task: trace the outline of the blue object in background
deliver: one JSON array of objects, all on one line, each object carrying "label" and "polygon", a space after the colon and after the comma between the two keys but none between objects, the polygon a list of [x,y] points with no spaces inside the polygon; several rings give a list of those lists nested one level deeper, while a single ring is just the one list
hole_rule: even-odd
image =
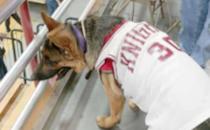
[{"label": "blue object in background", "polygon": [[182,0],[181,12],[181,16],[182,28],[180,32],[180,40],[181,48],[193,58],[200,66],[205,67],[205,65],[208,59],[210,59],[210,0]]},{"label": "blue object in background", "polygon": [[57,1],[55,0],[46,0],[47,8],[49,14],[52,15],[55,10],[57,9],[58,5]]}]

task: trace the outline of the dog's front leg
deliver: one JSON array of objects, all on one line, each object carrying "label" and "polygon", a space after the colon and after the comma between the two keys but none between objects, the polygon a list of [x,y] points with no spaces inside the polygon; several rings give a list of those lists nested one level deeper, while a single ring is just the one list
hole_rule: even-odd
[{"label": "dog's front leg", "polygon": [[124,96],[123,96],[122,92],[116,82],[112,73],[105,73],[101,72],[101,76],[100,74],[103,83],[105,92],[108,98],[109,105],[110,109],[110,115],[108,116],[103,116],[97,117],[97,123],[99,127],[106,128],[110,128],[114,126],[118,123],[120,122],[122,112],[125,100]]}]

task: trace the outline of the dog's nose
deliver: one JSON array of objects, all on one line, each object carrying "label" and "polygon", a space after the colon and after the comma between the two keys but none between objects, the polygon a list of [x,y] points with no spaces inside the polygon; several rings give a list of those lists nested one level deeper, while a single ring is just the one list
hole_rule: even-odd
[{"label": "dog's nose", "polygon": [[66,73],[71,69],[69,68],[64,68],[66,67],[63,68],[54,70],[50,70],[46,71],[47,70],[38,69],[32,74],[31,79],[36,80],[45,80],[51,78],[57,74],[58,74],[58,79],[60,79],[64,77]]}]

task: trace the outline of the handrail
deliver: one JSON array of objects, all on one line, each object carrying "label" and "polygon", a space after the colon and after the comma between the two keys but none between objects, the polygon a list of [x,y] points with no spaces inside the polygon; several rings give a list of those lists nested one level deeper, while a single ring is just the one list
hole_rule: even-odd
[{"label": "handrail", "polygon": [[85,19],[90,11],[94,5],[94,3],[97,1],[95,0],[90,0],[90,1],[86,7],[82,14],[79,18],[79,21],[81,21]]},{"label": "handrail", "polygon": [[37,89],[33,92],[32,96],[24,108],[17,120],[13,126],[11,130],[20,130],[24,123],[28,117],[29,115],[32,111],[36,104],[38,99],[41,97],[44,92],[46,88],[48,83],[46,79],[45,81],[40,82],[37,86]]},{"label": "handrail", "polygon": [[[18,31],[21,32],[21,30],[17,29],[13,29],[11,32],[11,37],[4,36],[0,36],[0,38],[7,40],[11,40],[12,42],[12,49],[13,53],[14,63],[16,62],[17,58],[15,46],[14,42],[15,43],[16,41],[17,45],[18,43],[20,47],[20,51],[21,55],[23,52],[23,48],[22,41],[16,38],[14,38],[13,33],[14,31]],[[23,75],[25,78],[26,76],[26,70],[24,70]],[[24,83],[26,83],[26,81],[24,78]]]},{"label": "handrail", "polygon": [[[14,61],[18,60],[17,59],[17,57],[15,47],[15,43],[14,42],[16,41],[12,39],[15,39],[14,36],[15,38],[14,33],[14,32],[18,32],[22,33],[24,32],[20,29],[12,29],[11,32],[12,46],[12,48],[14,53],[13,57],[14,55]],[[23,47],[22,42],[20,39],[18,42],[21,48],[21,53],[23,53]]]},{"label": "handrail", "polygon": [[[30,114],[34,106],[45,89],[47,84],[47,81],[43,81],[39,83],[35,91],[30,99],[26,105],[24,109],[20,115],[12,128],[12,130],[20,130],[26,120]],[[73,0],[65,0],[55,12],[53,15],[54,18],[57,18],[61,16],[61,15],[71,2]],[[29,47],[31,47],[26,49],[27,53],[25,51],[24,56],[25,57],[21,56],[22,57],[18,61],[24,60],[24,58],[30,58],[28,57],[30,56],[26,57],[27,56],[25,55],[28,54],[28,51],[33,51],[30,57],[31,58],[32,58],[35,52],[38,51],[39,46],[40,48],[41,43],[38,45],[36,46],[31,44],[35,44],[35,40],[33,40]],[[82,14],[79,19],[82,20],[86,17],[93,6],[95,2],[95,0],[90,0],[88,4]],[[37,36],[35,39],[39,39],[44,38],[45,35],[47,30],[46,31],[46,27],[45,26]],[[12,73],[11,71],[5,78],[4,84],[0,86],[0,91],[2,86],[5,84],[7,83],[8,84],[6,81],[6,78],[10,78],[9,77]],[[35,47],[35,49],[30,49],[33,47]],[[19,62],[16,64],[20,64]],[[29,62],[30,61],[26,62],[29,63]],[[14,65],[13,69],[15,67]],[[1,94],[1,91],[0,92]]]},{"label": "handrail", "polygon": [[[44,39],[47,32],[47,28],[45,26],[37,35],[32,41],[30,44],[11,69],[5,76],[2,80],[0,84],[0,102],[1,102],[3,98],[21,73],[25,68],[30,61],[39,49],[42,44],[43,39]],[[66,1],[68,0],[64,1],[63,1],[62,5],[61,3],[62,8],[58,8],[52,16],[55,19],[57,19],[61,17],[62,13],[64,13],[69,4],[73,1],[71,0]]]},{"label": "handrail", "polygon": [[0,3],[0,23],[7,19],[14,11],[15,13],[16,8],[25,0],[1,0]]},{"label": "handrail", "polygon": [[28,47],[20,57],[11,69],[5,76],[0,84],[0,101],[2,101],[2,100],[10,88],[16,80],[21,73],[25,68],[35,54],[39,49],[42,43],[42,38],[43,40],[47,31],[47,30],[45,27],[36,37],[31,43]]}]

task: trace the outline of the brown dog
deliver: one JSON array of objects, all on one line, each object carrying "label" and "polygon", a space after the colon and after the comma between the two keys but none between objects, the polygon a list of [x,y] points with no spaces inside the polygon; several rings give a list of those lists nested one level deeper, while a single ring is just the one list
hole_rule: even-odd
[{"label": "brown dog", "polygon": [[29,80],[43,80],[48,79],[56,75],[56,74],[58,75],[58,79],[62,78],[69,70],[71,68],[67,67],[57,67],[57,64],[64,59],[63,50],[54,45],[53,43],[48,40],[46,40],[41,52],[41,60],[39,66],[38,66],[33,74],[30,79],[26,79]]},{"label": "brown dog", "polygon": [[[97,117],[97,124],[103,128],[110,128],[116,125],[120,121],[125,100],[124,96],[132,99],[143,111],[147,113],[146,122],[150,130],[188,130],[192,129],[210,117],[210,83],[209,78],[206,74],[192,59],[179,49],[169,36],[145,22],[137,23],[126,21],[123,18],[110,16],[105,16],[101,17],[91,16],[82,22],[78,22],[74,25],[70,24],[63,24],[56,21],[42,12],[43,19],[49,30],[47,36],[51,42],[45,43],[48,49],[47,53],[43,50],[43,58],[51,62],[50,66],[50,70],[54,72],[64,68],[70,68],[79,73],[87,66],[91,71],[94,67],[99,71],[110,106],[110,115]],[[48,50],[53,47],[52,51]]]}]

